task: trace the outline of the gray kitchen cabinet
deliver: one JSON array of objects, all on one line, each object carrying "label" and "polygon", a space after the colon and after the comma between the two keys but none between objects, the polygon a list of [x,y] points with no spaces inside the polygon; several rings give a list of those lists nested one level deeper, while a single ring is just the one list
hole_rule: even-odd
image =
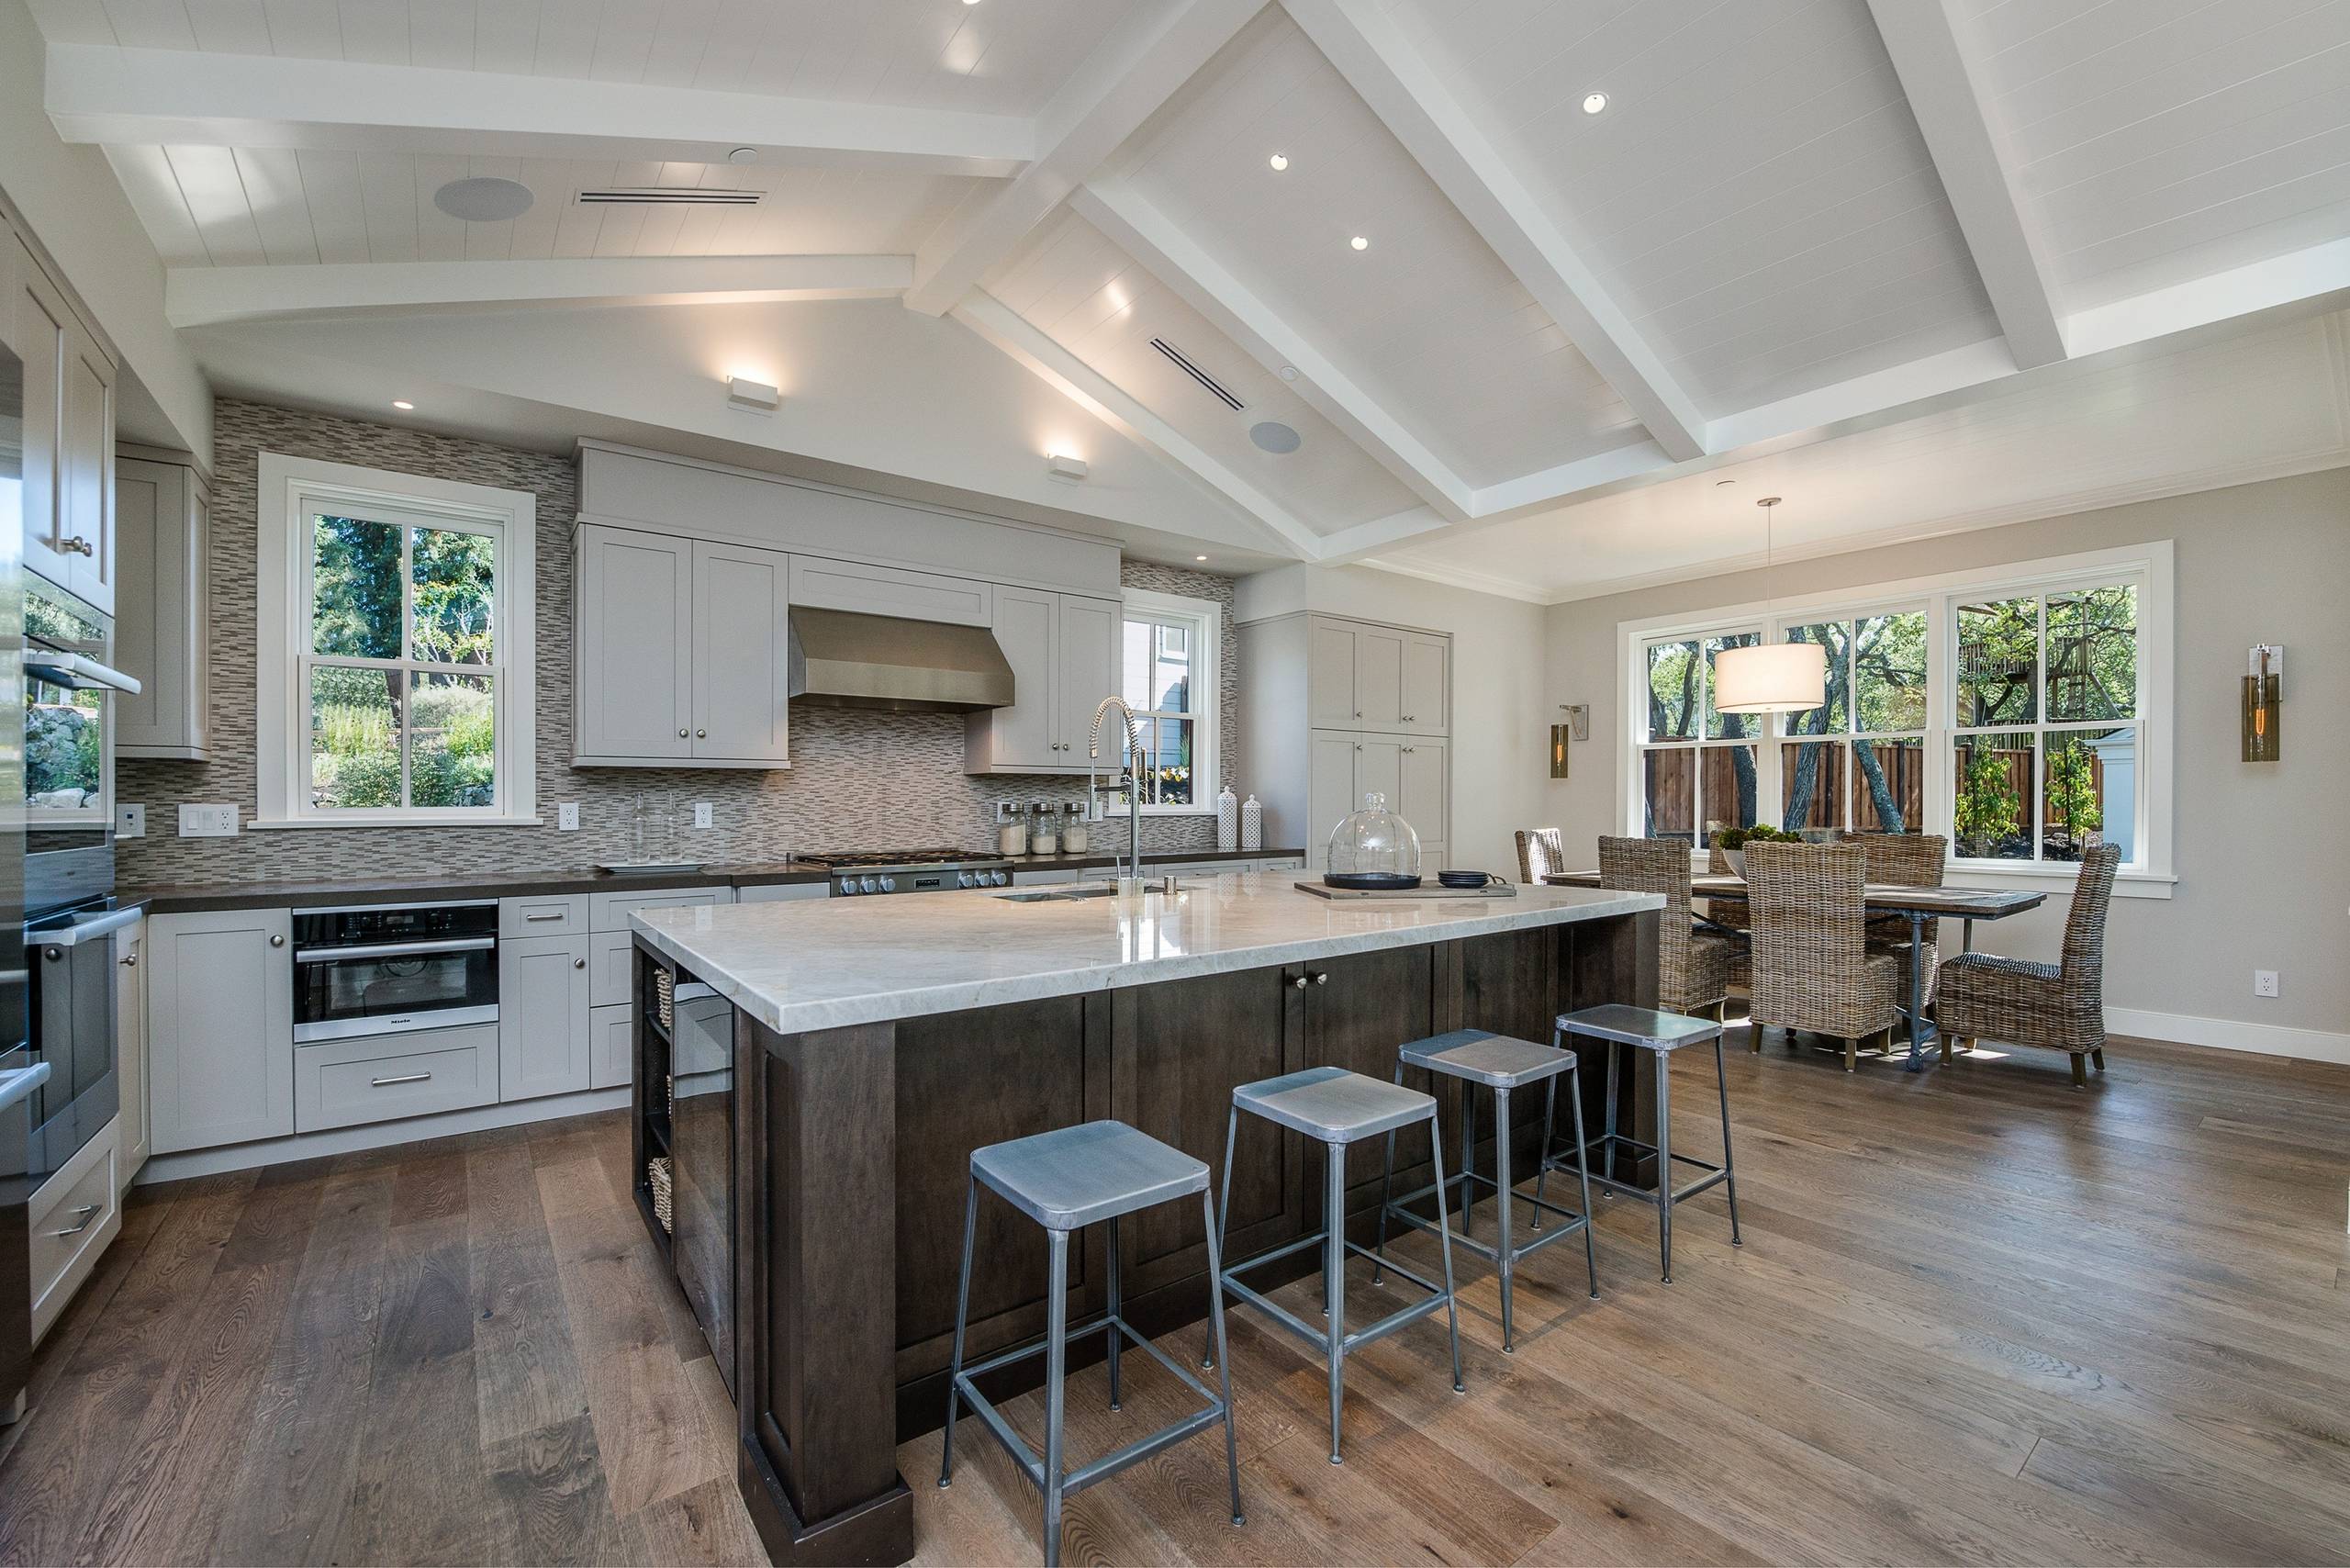
[{"label": "gray kitchen cabinet", "polygon": [[1304,828],[1308,863],[1315,869],[1326,868],[1327,840],[1337,823],[1357,808],[1359,801],[1355,792],[1355,737],[1348,733],[1315,731],[1311,739],[1310,776]]},{"label": "gray kitchen cabinet", "polygon": [[118,1102],[118,1189],[127,1187],[151,1153],[152,1133],[149,1099],[150,1055],[145,966],[141,963],[146,936],[143,920],[114,934],[117,1020]]},{"label": "gray kitchen cabinet", "polygon": [[9,237],[0,241],[9,252],[5,269],[11,337],[24,364],[22,515],[25,560],[28,567],[104,610],[113,611],[117,561],[112,525],[116,366],[62,287],[28,247]]},{"label": "gray kitchen cabinet", "polygon": [[1449,817],[1448,745],[1441,741],[1415,738],[1403,742],[1399,748],[1398,786],[1393,804],[1408,822],[1424,834],[1423,846],[1443,844]]},{"label": "gray kitchen cabinet", "polygon": [[598,1090],[628,1086],[631,1082],[635,1007],[625,1002],[616,1004],[595,1006],[590,1011],[590,1087]]},{"label": "gray kitchen cabinet", "polygon": [[790,604],[938,622],[990,626],[994,585],[981,580],[796,554],[790,558]]},{"label": "gray kitchen cabinet", "polygon": [[[1091,718],[1101,700],[1120,689],[1120,633],[1124,612],[1121,601],[1000,586],[995,588],[992,630],[1013,671],[1015,701],[1009,707],[967,715],[966,773],[1075,774],[1087,771]],[[1112,749],[1105,739],[1102,761],[1112,766]]]},{"label": "gray kitchen cabinet", "polygon": [[692,756],[696,760],[788,764],[789,557],[772,551],[698,542],[693,546],[692,637]]},{"label": "gray kitchen cabinet", "polygon": [[575,594],[575,766],[775,767],[788,766],[788,612],[790,558],[781,553],[596,525],[577,529]]},{"label": "gray kitchen cabinet", "polygon": [[575,566],[575,763],[610,759],[681,761],[691,753],[692,541],[588,525],[577,530]]},{"label": "gray kitchen cabinet", "polygon": [[118,455],[116,467],[115,535],[121,564],[116,585],[116,655],[118,666],[142,682],[142,691],[113,698],[116,748],[118,756],[207,761],[210,616],[207,606],[208,493],[200,475],[189,465]]},{"label": "gray kitchen cabinet", "polygon": [[297,1131],[308,1133],[497,1104],[501,1079],[499,1027],[481,1025],[304,1044],[297,1051],[296,1097]]},{"label": "gray kitchen cabinet", "polygon": [[142,963],[149,970],[149,1089],[152,1152],[158,1155],[290,1135],[295,1129],[290,911],[276,908],[156,915],[148,920]]},{"label": "gray kitchen cabinet", "polygon": [[1420,834],[1425,872],[1431,851],[1441,857],[1449,821],[1449,780],[1445,743],[1356,732],[1316,732],[1312,736],[1307,795],[1309,802],[1307,857],[1312,868],[1326,869],[1328,834],[1345,816],[1363,807],[1368,795],[1377,793]]},{"label": "gray kitchen cabinet", "polygon": [[502,940],[498,951],[498,1099],[506,1103],[588,1090],[592,1082],[590,1018],[589,936],[578,935]]},{"label": "gray kitchen cabinet", "polygon": [[1439,735],[1449,734],[1449,661],[1450,637],[1413,632],[1404,635],[1401,650],[1401,723],[1405,732]]},{"label": "gray kitchen cabinet", "polygon": [[1361,625],[1355,629],[1355,675],[1356,726],[1390,732],[1402,727],[1404,633],[1383,626]]},{"label": "gray kitchen cabinet", "polygon": [[1311,617],[1307,649],[1308,724],[1315,729],[1344,729],[1353,727],[1360,718],[1356,695],[1357,658],[1357,629],[1352,623]]}]

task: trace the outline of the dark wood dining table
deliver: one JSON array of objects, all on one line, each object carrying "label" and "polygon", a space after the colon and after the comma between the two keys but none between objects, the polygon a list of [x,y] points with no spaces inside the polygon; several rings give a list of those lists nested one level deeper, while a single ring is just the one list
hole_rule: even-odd
[{"label": "dark wood dining table", "polygon": [[[1908,920],[1911,939],[1910,993],[1907,1006],[1900,1009],[1908,1031],[1908,1071],[1920,1070],[1928,1058],[1925,1048],[1940,1031],[1932,1020],[1925,1016],[1925,930],[1930,920],[1952,918],[1962,922],[1962,951],[1971,951],[1975,921],[1996,921],[2036,908],[2046,901],[2046,893],[2029,890],[1869,884],[1863,890],[1863,907],[1866,913],[1898,915]],[[1702,874],[1692,877],[1692,895],[1712,902],[1746,902],[1749,890],[1742,878],[1723,874]],[[1597,869],[1548,873],[1541,879],[1556,886],[1600,887]]]}]

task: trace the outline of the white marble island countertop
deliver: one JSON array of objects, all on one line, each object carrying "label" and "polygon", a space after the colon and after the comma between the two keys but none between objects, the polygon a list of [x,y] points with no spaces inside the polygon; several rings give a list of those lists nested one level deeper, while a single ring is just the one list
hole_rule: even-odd
[{"label": "white marble island countertop", "polygon": [[1342,954],[1458,939],[1527,927],[1615,917],[1664,908],[1659,895],[1556,887],[1518,887],[1516,898],[1331,901],[1297,890],[1292,870],[1186,879],[1181,893],[1022,902],[983,890],[658,910],[632,916],[632,928],[658,951],[779,1034],[794,1034],[1316,959]]}]

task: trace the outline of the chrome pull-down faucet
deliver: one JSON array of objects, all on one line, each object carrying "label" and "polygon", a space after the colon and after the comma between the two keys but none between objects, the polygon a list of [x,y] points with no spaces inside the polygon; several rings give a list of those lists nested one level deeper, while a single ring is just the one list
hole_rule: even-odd
[{"label": "chrome pull-down faucet", "polygon": [[[1130,798],[1130,830],[1127,857],[1135,888],[1139,890],[1141,883],[1140,829],[1141,774],[1145,766],[1145,755],[1134,713],[1121,697],[1113,694],[1098,704],[1090,730],[1088,801],[1096,820],[1101,820],[1099,796],[1125,790]],[[1114,705],[1124,720],[1127,749],[1124,774],[1104,784],[1098,782],[1094,763],[1100,759],[1100,739],[1103,718]]]}]

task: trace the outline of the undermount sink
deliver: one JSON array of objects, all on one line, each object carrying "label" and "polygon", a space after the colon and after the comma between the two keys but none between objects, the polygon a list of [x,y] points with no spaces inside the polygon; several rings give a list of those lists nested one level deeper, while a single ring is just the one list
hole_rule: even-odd
[{"label": "undermount sink", "polygon": [[1115,896],[1118,889],[1113,884],[1085,884],[1027,889],[991,895],[1003,902],[1024,903],[1049,902],[1070,902]]}]

